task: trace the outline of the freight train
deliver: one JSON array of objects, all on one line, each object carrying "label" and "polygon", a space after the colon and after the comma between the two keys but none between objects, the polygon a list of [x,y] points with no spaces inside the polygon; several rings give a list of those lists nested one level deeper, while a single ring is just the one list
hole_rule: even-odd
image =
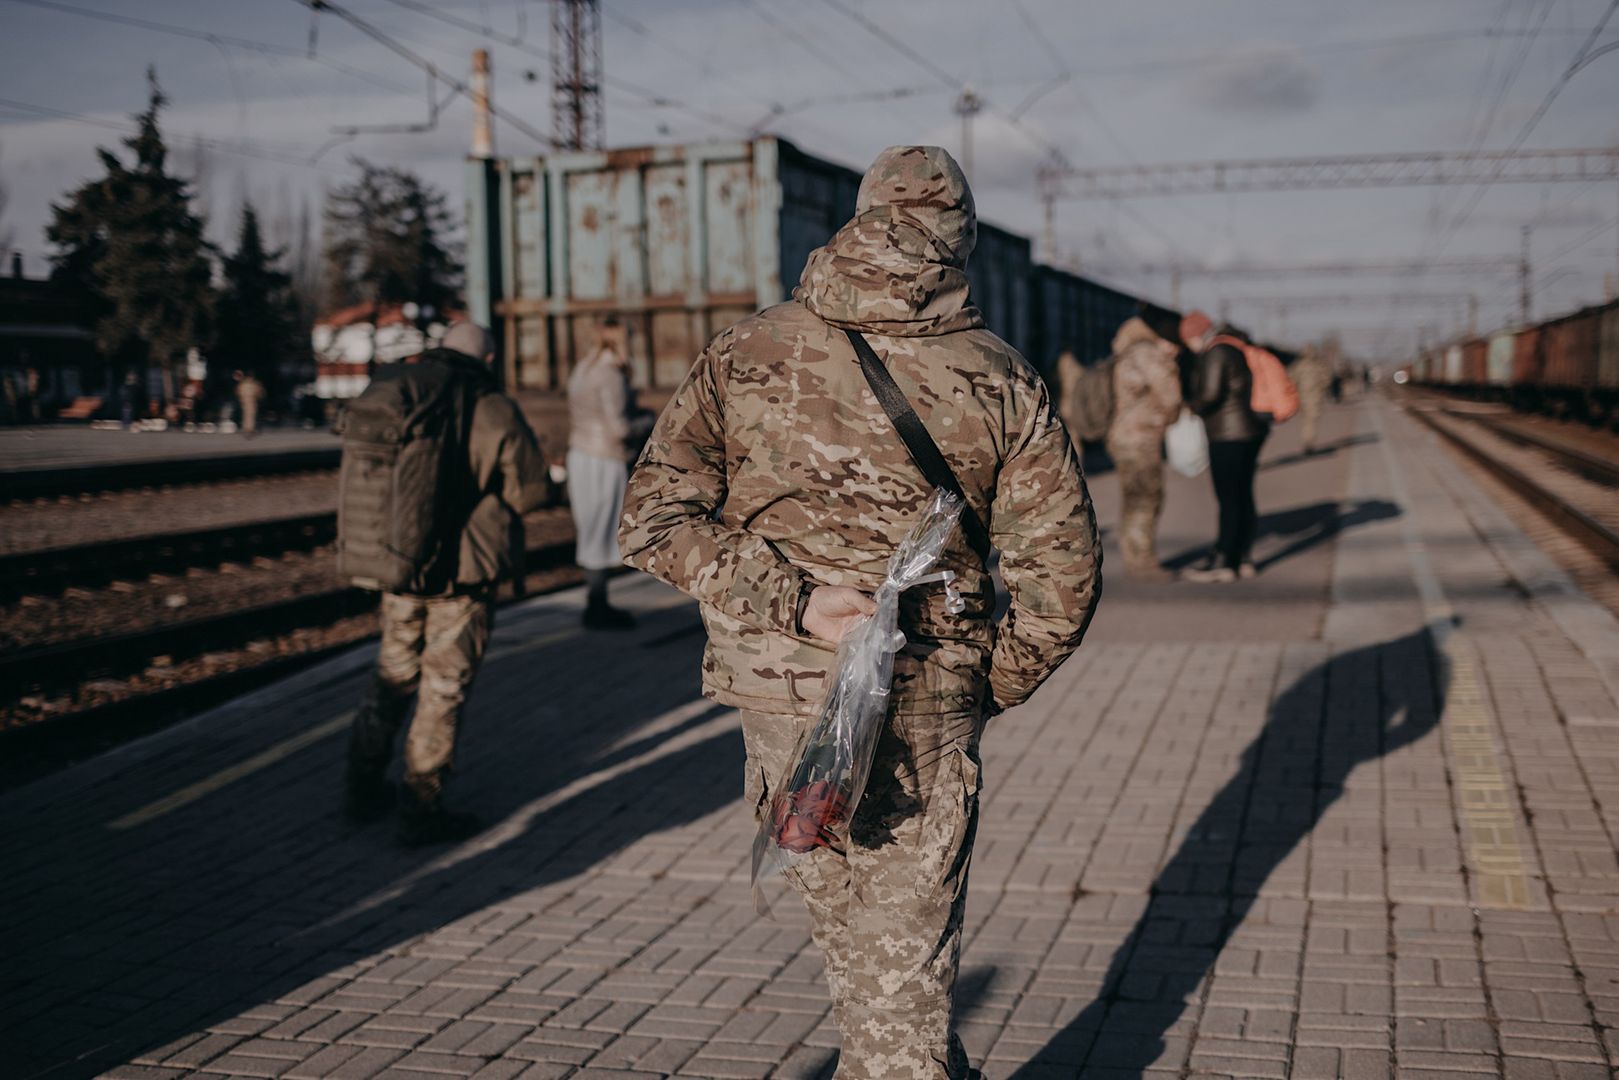
[{"label": "freight train", "polygon": [[[767,136],[751,140],[556,154],[544,158],[473,159],[468,162],[467,308],[474,319],[494,328],[501,341],[507,387],[548,390],[564,387],[576,358],[589,354],[601,317],[614,315],[631,328],[632,376],[640,387],[676,386],[705,343],[725,326],[788,297],[810,252],[853,215],[861,174],[805,153],[782,138]],[[1065,349],[1087,364],[1106,357],[1117,326],[1150,305],[1139,297],[1035,260],[1029,238],[981,221],[968,269],[972,296],[989,326],[1049,376]],[[1158,307],[1153,314],[1168,320],[1174,314]]]},{"label": "freight train", "polygon": [[1619,430],[1619,301],[1611,301],[1530,326],[1503,329],[1487,335],[1455,340],[1420,353],[1410,365],[1410,377],[1414,383],[1473,398],[1506,402],[1515,407]]}]

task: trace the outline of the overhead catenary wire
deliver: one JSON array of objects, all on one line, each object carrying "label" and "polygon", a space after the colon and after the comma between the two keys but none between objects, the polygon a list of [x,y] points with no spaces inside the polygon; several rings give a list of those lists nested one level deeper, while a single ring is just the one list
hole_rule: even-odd
[{"label": "overhead catenary wire", "polygon": [[312,54],[312,48],[299,48],[144,19],[113,12],[100,11],[51,0],[2,0],[7,2],[150,31],[268,55],[282,56],[313,62],[383,89],[401,93],[414,92],[401,84],[344,63]]},{"label": "overhead catenary wire", "polygon": [[[426,73],[429,79],[439,82],[461,95],[470,96],[470,88],[462,81],[443,72],[437,65],[416,53],[383,31],[356,15],[345,7],[330,0],[294,0],[292,1],[319,13],[329,13],[353,27]],[[551,139],[511,112],[490,102],[487,106],[490,112],[514,129],[547,147],[554,146]]]},{"label": "overhead catenary wire", "polygon": [[[318,155],[300,156],[239,142],[215,139],[203,136],[171,135],[165,136],[169,141],[221,152],[253,157],[291,165],[309,167],[317,164]],[[0,98],[0,108],[7,108],[31,114],[75,122],[126,133],[138,130],[137,124],[129,121],[116,121],[9,98]]]}]

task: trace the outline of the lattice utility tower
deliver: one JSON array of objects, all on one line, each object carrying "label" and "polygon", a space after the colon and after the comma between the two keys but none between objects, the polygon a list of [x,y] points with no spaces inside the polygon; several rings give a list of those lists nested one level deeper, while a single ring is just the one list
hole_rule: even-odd
[{"label": "lattice utility tower", "polygon": [[552,0],[551,48],[553,140],[558,149],[601,149],[605,146],[603,102],[601,94],[602,60],[599,0]]}]

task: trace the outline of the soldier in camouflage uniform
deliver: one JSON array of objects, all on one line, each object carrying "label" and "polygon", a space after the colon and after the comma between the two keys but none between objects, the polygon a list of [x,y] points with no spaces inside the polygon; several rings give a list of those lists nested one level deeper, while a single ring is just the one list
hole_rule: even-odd
[{"label": "soldier in camouflage uniform", "polygon": [[890,557],[933,493],[870,390],[843,328],[864,332],[946,457],[1000,554],[1011,607],[994,626],[994,589],[986,567],[958,532],[941,563],[956,572],[968,609],[953,616],[939,587],[904,594],[900,620],[909,641],[896,659],[890,718],[845,851],[823,850],[791,875],[813,918],[843,1041],[839,1077],[960,1078],[969,1070],[950,1018],[979,794],[979,740],[986,716],[1023,702],[1078,645],[1100,592],[1100,546],[1080,463],[1040,378],[1016,351],[987,330],[969,299],[965,265],[977,232],[971,195],[956,163],[939,147],[885,150],[861,182],[855,217],[809,259],[793,299],[727,328],[711,342],[662,416],[630,482],[620,540],[628,561],[698,598],[709,636],[703,667],[706,694],[743,711],[747,797],[758,814],[786,774],[795,741],[817,714],[839,638],[866,612]]},{"label": "soldier in camouflage uniform", "polygon": [[1299,395],[1299,409],[1303,424],[1303,450],[1307,455],[1315,452],[1319,421],[1324,401],[1333,378],[1333,364],[1322,352],[1313,347],[1306,347],[1287,371],[1294,383]]},{"label": "soldier in camouflage uniform", "polygon": [[[441,348],[431,350],[412,363],[444,365],[476,389],[456,494],[475,493],[459,520],[446,522],[444,551],[425,575],[432,586],[427,594],[383,593],[380,608],[381,638],[377,669],[351,725],[345,807],[351,817],[362,822],[382,815],[395,800],[384,775],[413,695],[417,708],[404,740],[404,784],[398,793],[401,840],[409,846],[464,838],[478,829],[474,816],[447,810],[442,802],[445,783],[452,767],[462,712],[492,631],[495,591],[503,580],[521,576],[526,547],[521,516],[547,503],[551,494],[547,465],[534,435],[515,402],[501,393],[490,368],[495,344],[487,329],[462,321],[448,329]],[[441,505],[438,514],[457,512]]]},{"label": "soldier in camouflage uniform", "polygon": [[1138,316],[1123,323],[1113,339],[1115,412],[1105,442],[1119,476],[1122,494],[1120,539],[1126,570],[1131,576],[1149,580],[1169,580],[1170,575],[1159,564],[1156,549],[1156,534],[1164,497],[1164,433],[1180,412],[1182,399],[1176,346],[1160,337]]}]

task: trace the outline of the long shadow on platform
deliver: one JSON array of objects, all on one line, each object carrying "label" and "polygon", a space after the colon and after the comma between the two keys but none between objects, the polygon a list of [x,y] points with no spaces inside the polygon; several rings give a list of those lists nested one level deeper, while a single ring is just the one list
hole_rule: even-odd
[{"label": "long shadow on platform", "polygon": [[[343,740],[336,735],[155,821],[120,833],[96,820],[63,826],[20,889],[12,882],[5,964],[0,972],[0,1058],[9,1077],[85,1077],[224,1023],[234,1031],[262,1030],[292,1010],[253,1011],[274,1002],[312,1002],[339,985],[322,977],[535,889],[579,875],[645,837],[689,824],[739,798],[743,750],[739,731],[725,730],[682,746],[672,741],[728,711],[701,701],[696,683],[701,634],[689,634],[690,610],[645,615],[646,648],[617,637],[588,636],[555,645],[498,639],[474,697],[468,724],[480,750],[458,775],[454,793],[493,822],[518,821],[483,850],[397,848],[388,823],[359,829],[337,817]],[[355,984],[350,999],[325,1003],[319,1016],[361,1019],[419,987],[376,979]],[[161,790],[180,790],[216,758],[158,778]],[[529,938],[532,964],[562,940]],[[332,687],[346,697],[358,694],[358,679]],[[649,721],[684,707],[656,730],[642,730]],[[470,925],[455,948],[481,937]]]},{"label": "long shadow on platform", "polygon": [[1318,446],[1311,454],[1300,450],[1277,458],[1262,462],[1259,466],[1259,472],[1331,456],[1342,450],[1378,442],[1378,436],[1371,434],[1358,434],[1344,437]]},{"label": "long shadow on platform", "polygon": [[1341,794],[1350,772],[1427,736],[1436,727],[1448,684],[1426,629],[1399,639],[1343,653],[1307,672],[1277,698],[1266,725],[1244,751],[1238,773],[1215,795],[1151,885],[1149,906],[1114,954],[1096,999],[1012,1075],[1017,1080],[1071,1077],[1084,1068],[1107,1069],[1114,1078],[1138,1077],[1166,1053],[1168,1033],[1199,995],[1222,950],[1256,902],[1269,877],[1311,832]]},{"label": "long shadow on platform", "polygon": [[[1355,527],[1400,516],[1401,510],[1396,504],[1380,499],[1367,499],[1354,503],[1346,509],[1338,502],[1322,502],[1261,514],[1256,531],[1255,544],[1270,537],[1289,538],[1283,547],[1257,560],[1258,569],[1263,570],[1335,538],[1342,533]],[[1179,553],[1164,561],[1165,568],[1171,570],[1181,569],[1211,555],[1212,545],[1200,545]]]}]

